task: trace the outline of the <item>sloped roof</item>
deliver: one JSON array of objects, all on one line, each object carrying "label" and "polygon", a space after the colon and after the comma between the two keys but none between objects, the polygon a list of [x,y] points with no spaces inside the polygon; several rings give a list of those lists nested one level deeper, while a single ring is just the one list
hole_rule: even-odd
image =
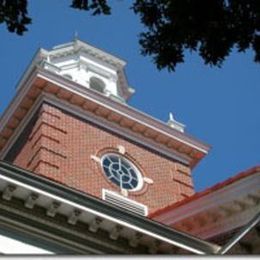
[{"label": "sloped roof", "polygon": [[205,196],[234,183],[242,179],[257,173],[260,172],[260,165],[255,166],[249,169],[239,173],[234,176],[229,178],[210,187],[200,192],[195,193],[195,194],[176,203],[171,204],[165,207],[155,211],[149,214],[148,218],[153,218],[169,211],[177,208],[181,206],[192,202],[200,198]]},{"label": "sloped roof", "polygon": [[[134,237],[132,232],[137,232],[147,237],[147,241],[148,245],[154,241],[159,241],[163,243],[195,253],[202,254],[212,254],[216,253],[221,249],[218,245],[204,241],[193,236],[170,228],[147,218],[122,209],[90,195],[82,193],[41,176],[0,160],[0,190],[4,193],[5,200],[10,203],[14,200],[24,201],[21,205],[19,216],[15,215],[13,225],[25,224],[22,227],[31,233],[31,226],[34,225],[34,233],[42,234],[48,229],[43,225],[47,225],[47,219],[50,220],[58,216],[63,216],[63,219],[70,218],[72,211],[77,209],[81,212],[79,216],[79,222],[84,223],[95,233],[97,228],[106,230],[106,234],[114,241],[113,237],[110,233],[114,230],[109,228],[119,226],[126,228],[126,234],[130,240]],[[32,194],[37,194],[37,198],[32,206],[29,206],[30,214],[22,214]],[[33,209],[37,207],[46,210],[46,216],[40,215],[32,220],[30,216],[33,215]],[[55,234],[55,239],[60,242],[65,244],[70,242],[71,237],[62,237],[58,231],[59,235]],[[102,244],[103,250],[96,238],[92,240],[93,243],[98,242],[101,252],[105,252],[105,244]],[[58,226],[57,221],[48,232],[52,233]],[[59,223],[63,228],[64,235],[66,225],[62,225],[62,221],[59,218]],[[103,222],[103,226],[96,223],[97,218]],[[74,227],[75,223],[69,226],[69,231]],[[43,217],[46,221],[39,223]],[[87,228],[81,230],[86,234]],[[6,220],[12,219],[9,214]],[[43,236],[47,239],[49,233]],[[82,246],[87,248],[87,243]],[[53,210],[54,204],[56,204],[54,212]],[[61,242],[66,238],[67,242]],[[95,222],[93,227],[93,217]],[[115,252],[119,249],[114,248]]]}]

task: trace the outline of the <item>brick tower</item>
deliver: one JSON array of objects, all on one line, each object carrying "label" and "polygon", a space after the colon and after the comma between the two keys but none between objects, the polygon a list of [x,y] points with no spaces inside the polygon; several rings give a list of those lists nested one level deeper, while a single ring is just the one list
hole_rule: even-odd
[{"label": "brick tower", "polygon": [[127,100],[135,91],[128,86],[124,71],[125,62],[107,53],[79,40],[55,47],[49,51],[40,48],[18,85],[15,97],[3,115],[0,130],[0,158],[73,189],[83,192],[144,215],[181,200],[194,194],[191,171],[196,164],[207,154],[209,147],[184,133],[184,126],[176,121],[171,117],[167,124],[159,121],[127,105]]}]

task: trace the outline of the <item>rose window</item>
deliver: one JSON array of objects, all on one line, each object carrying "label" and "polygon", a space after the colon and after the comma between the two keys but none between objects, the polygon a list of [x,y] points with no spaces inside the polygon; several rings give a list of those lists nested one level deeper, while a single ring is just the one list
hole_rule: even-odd
[{"label": "rose window", "polygon": [[102,166],[105,174],[108,179],[122,189],[124,189],[132,191],[140,190],[141,189],[143,184],[143,180],[142,176],[140,172],[134,164],[124,157],[120,155],[116,154],[107,154],[102,157]]}]

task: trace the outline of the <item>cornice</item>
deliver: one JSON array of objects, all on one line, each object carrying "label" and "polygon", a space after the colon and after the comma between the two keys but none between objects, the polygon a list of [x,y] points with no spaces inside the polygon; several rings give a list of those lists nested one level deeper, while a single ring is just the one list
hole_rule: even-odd
[{"label": "cornice", "polygon": [[189,161],[188,157],[180,154],[176,152],[173,152],[159,144],[150,140],[148,140],[140,135],[126,129],[119,124],[107,120],[95,114],[75,106],[64,100],[61,100],[52,95],[48,93],[42,93],[38,96],[33,105],[28,112],[21,121],[19,126],[17,127],[12,135],[12,138],[7,139],[5,146],[1,151],[0,155],[0,159],[4,159],[9,151],[13,146],[27,125],[30,121],[41,105],[45,103],[53,105],[63,110],[84,120],[88,121],[97,125],[116,134],[145,147],[168,158],[182,163],[188,165]]},{"label": "cornice", "polygon": [[[259,213],[260,208],[256,206],[253,207],[253,206],[243,210],[235,212],[231,215],[225,215],[213,222],[205,217],[206,221],[203,226],[199,225],[197,225],[192,233],[194,235],[201,238],[202,239],[209,239],[232,231],[241,228],[247,224],[255,215]],[[197,222],[196,219],[194,223],[196,226]]]},{"label": "cornice", "polygon": [[184,143],[206,154],[209,150],[209,146],[199,141],[185,133],[181,133],[178,131],[170,127],[165,123],[158,120],[147,114],[125,104],[120,103],[112,100],[108,98],[101,94],[97,93],[78,84],[70,81],[58,75],[52,73],[48,71],[38,68],[38,76],[45,80],[53,83],[62,87],[63,88],[73,92],[73,93],[78,94],[85,98],[95,102],[116,112],[123,115],[125,117],[132,118],[138,122],[142,123],[163,133],[166,135],[174,137],[175,139]]},{"label": "cornice", "polygon": [[110,121],[105,118],[101,117],[103,112],[98,107],[97,113],[92,113],[90,112],[75,106],[63,100],[62,101],[55,97],[49,94],[44,94],[42,100],[48,104],[51,104],[59,108],[83,119],[93,123],[99,126],[116,134],[134,142],[162,155],[187,165],[191,162],[188,157],[175,151],[172,151],[166,147],[158,143],[153,141],[152,139],[148,139],[141,135],[130,130],[117,122]]},{"label": "cornice", "polygon": [[160,121],[127,105],[110,99],[103,95],[65,78],[35,65],[24,84],[19,88],[15,97],[3,115],[0,120],[0,149],[4,147],[6,140],[10,138],[22,119],[20,116],[17,120],[17,110],[23,108],[25,115],[41,93],[48,93],[54,97],[58,97],[58,99],[65,100],[74,106],[90,112],[101,119],[116,124],[135,135],[142,136],[142,140],[146,140],[154,142],[165,149],[174,154],[178,154],[182,157],[188,159],[190,166],[194,167],[199,160],[207,154],[209,147],[191,137],[172,128]]},{"label": "cornice", "polygon": [[152,218],[155,220],[171,226],[179,230],[190,233],[203,239],[207,239],[224,233],[229,232],[246,224],[260,211],[260,171],[256,171],[253,175],[249,175],[219,189],[181,205],[163,212]]},{"label": "cornice", "polygon": [[57,57],[61,55],[66,55],[67,52],[71,53],[75,53],[80,51],[85,52],[92,56],[102,60],[110,64],[119,68],[125,67],[126,63],[126,62],[104,51],[84,42],[79,40],[78,40],[73,41],[73,42],[57,46],[52,49],[52,50],[48,51],[48,55],[49,54],[53,57]]},{"label": "cornice", "polygon": [[[252,175],[224,187],[206,195],[198,198],[178,207],[171,210],[165,212],[160,215],[153,217],[158,221],[162,222],[168,225],[171,225],[181,220],[190,218],[195,215],[201,213],[205,213],[210,210],[216,208],[220,208],[224,209],[224,205],[237,201],[241,200],[246,199],[248,195],[256,193],[260,197],[260,172],[256,172],[256,173]],[[259,203],[260,206],[260,200]]]},{"label": "cornice", "polygon": [[[197,238],[161,225],[144,217],[116,207],[89,195],[81,193],[47,179],[6,163],[0,161],[0,188],[3,200],[8,203],[18,199],[25,208],[30,209],[31,215],[36,219],[34,215],[34,209],[38,207],[42,207],[49,220],[53,218],[53,222],[58,216],[64,216],[63,220],[68,222],[67,226],[71,224],[71,231],[78,221],[87,225],[87,229],[84,234],[88,232],[97,233],[98,230],[106,230],[109,238],[114,242],[120,237],[127,239],[130,247],[134,248],[139,244],[137,236],[140,234],[146,238],[139,243],[156,251],[158,249],[153,246],[155,242],[159,249],[160,245],[166,247],[166,253],[173,247],[181,248],[197,254],[216,253],[219,251],[220,247],[215,244],[204,241]],[[72,220],[72,213],[77,211],[76,222]],[[69,237],[59,237],[60,242],[64,238],[69,239]],[[39,230],[43,232],[46,230],[41,226]],[[117,242],[110,245],[118,246]],[[97,242],[101,243],[100,239],[96,239]],[[39,221],[44,222],[44,217]],[[26,221],[18,221],[21,224]],[[51,229],[49,235],[53,235]],[[85,240],[89,238],[85,234]],[[136,237],[137,241],[132,240]],[[33,203],[31,203],[33,197]]]}]

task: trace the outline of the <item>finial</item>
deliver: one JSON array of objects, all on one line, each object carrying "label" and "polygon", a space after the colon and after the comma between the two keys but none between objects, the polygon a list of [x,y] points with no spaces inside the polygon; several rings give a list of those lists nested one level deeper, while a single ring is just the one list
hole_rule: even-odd
[{"label": "finial", "polygon": [[173,116],[173,113],[170,112],[169,114],[169,118],[167,123],[170,127],[175,128],[175,122],[176,122]]},{"label": "finial", "polygon": [[174,119],[173,115],[174,114],[170,112],[169,115],[169,119],[167,123],[170,127],[175,129],[181,132],[184,132],[185,125],[182,124]]},{"label": "finial", "polygon": [[171,121],[175,121],[172,113],[170,111],[169,116],[169,121],[167,122]]},{"label": "finial", "polygon": [[76,30],[74,33],[74,41],[78,40],[78,32]]}]

